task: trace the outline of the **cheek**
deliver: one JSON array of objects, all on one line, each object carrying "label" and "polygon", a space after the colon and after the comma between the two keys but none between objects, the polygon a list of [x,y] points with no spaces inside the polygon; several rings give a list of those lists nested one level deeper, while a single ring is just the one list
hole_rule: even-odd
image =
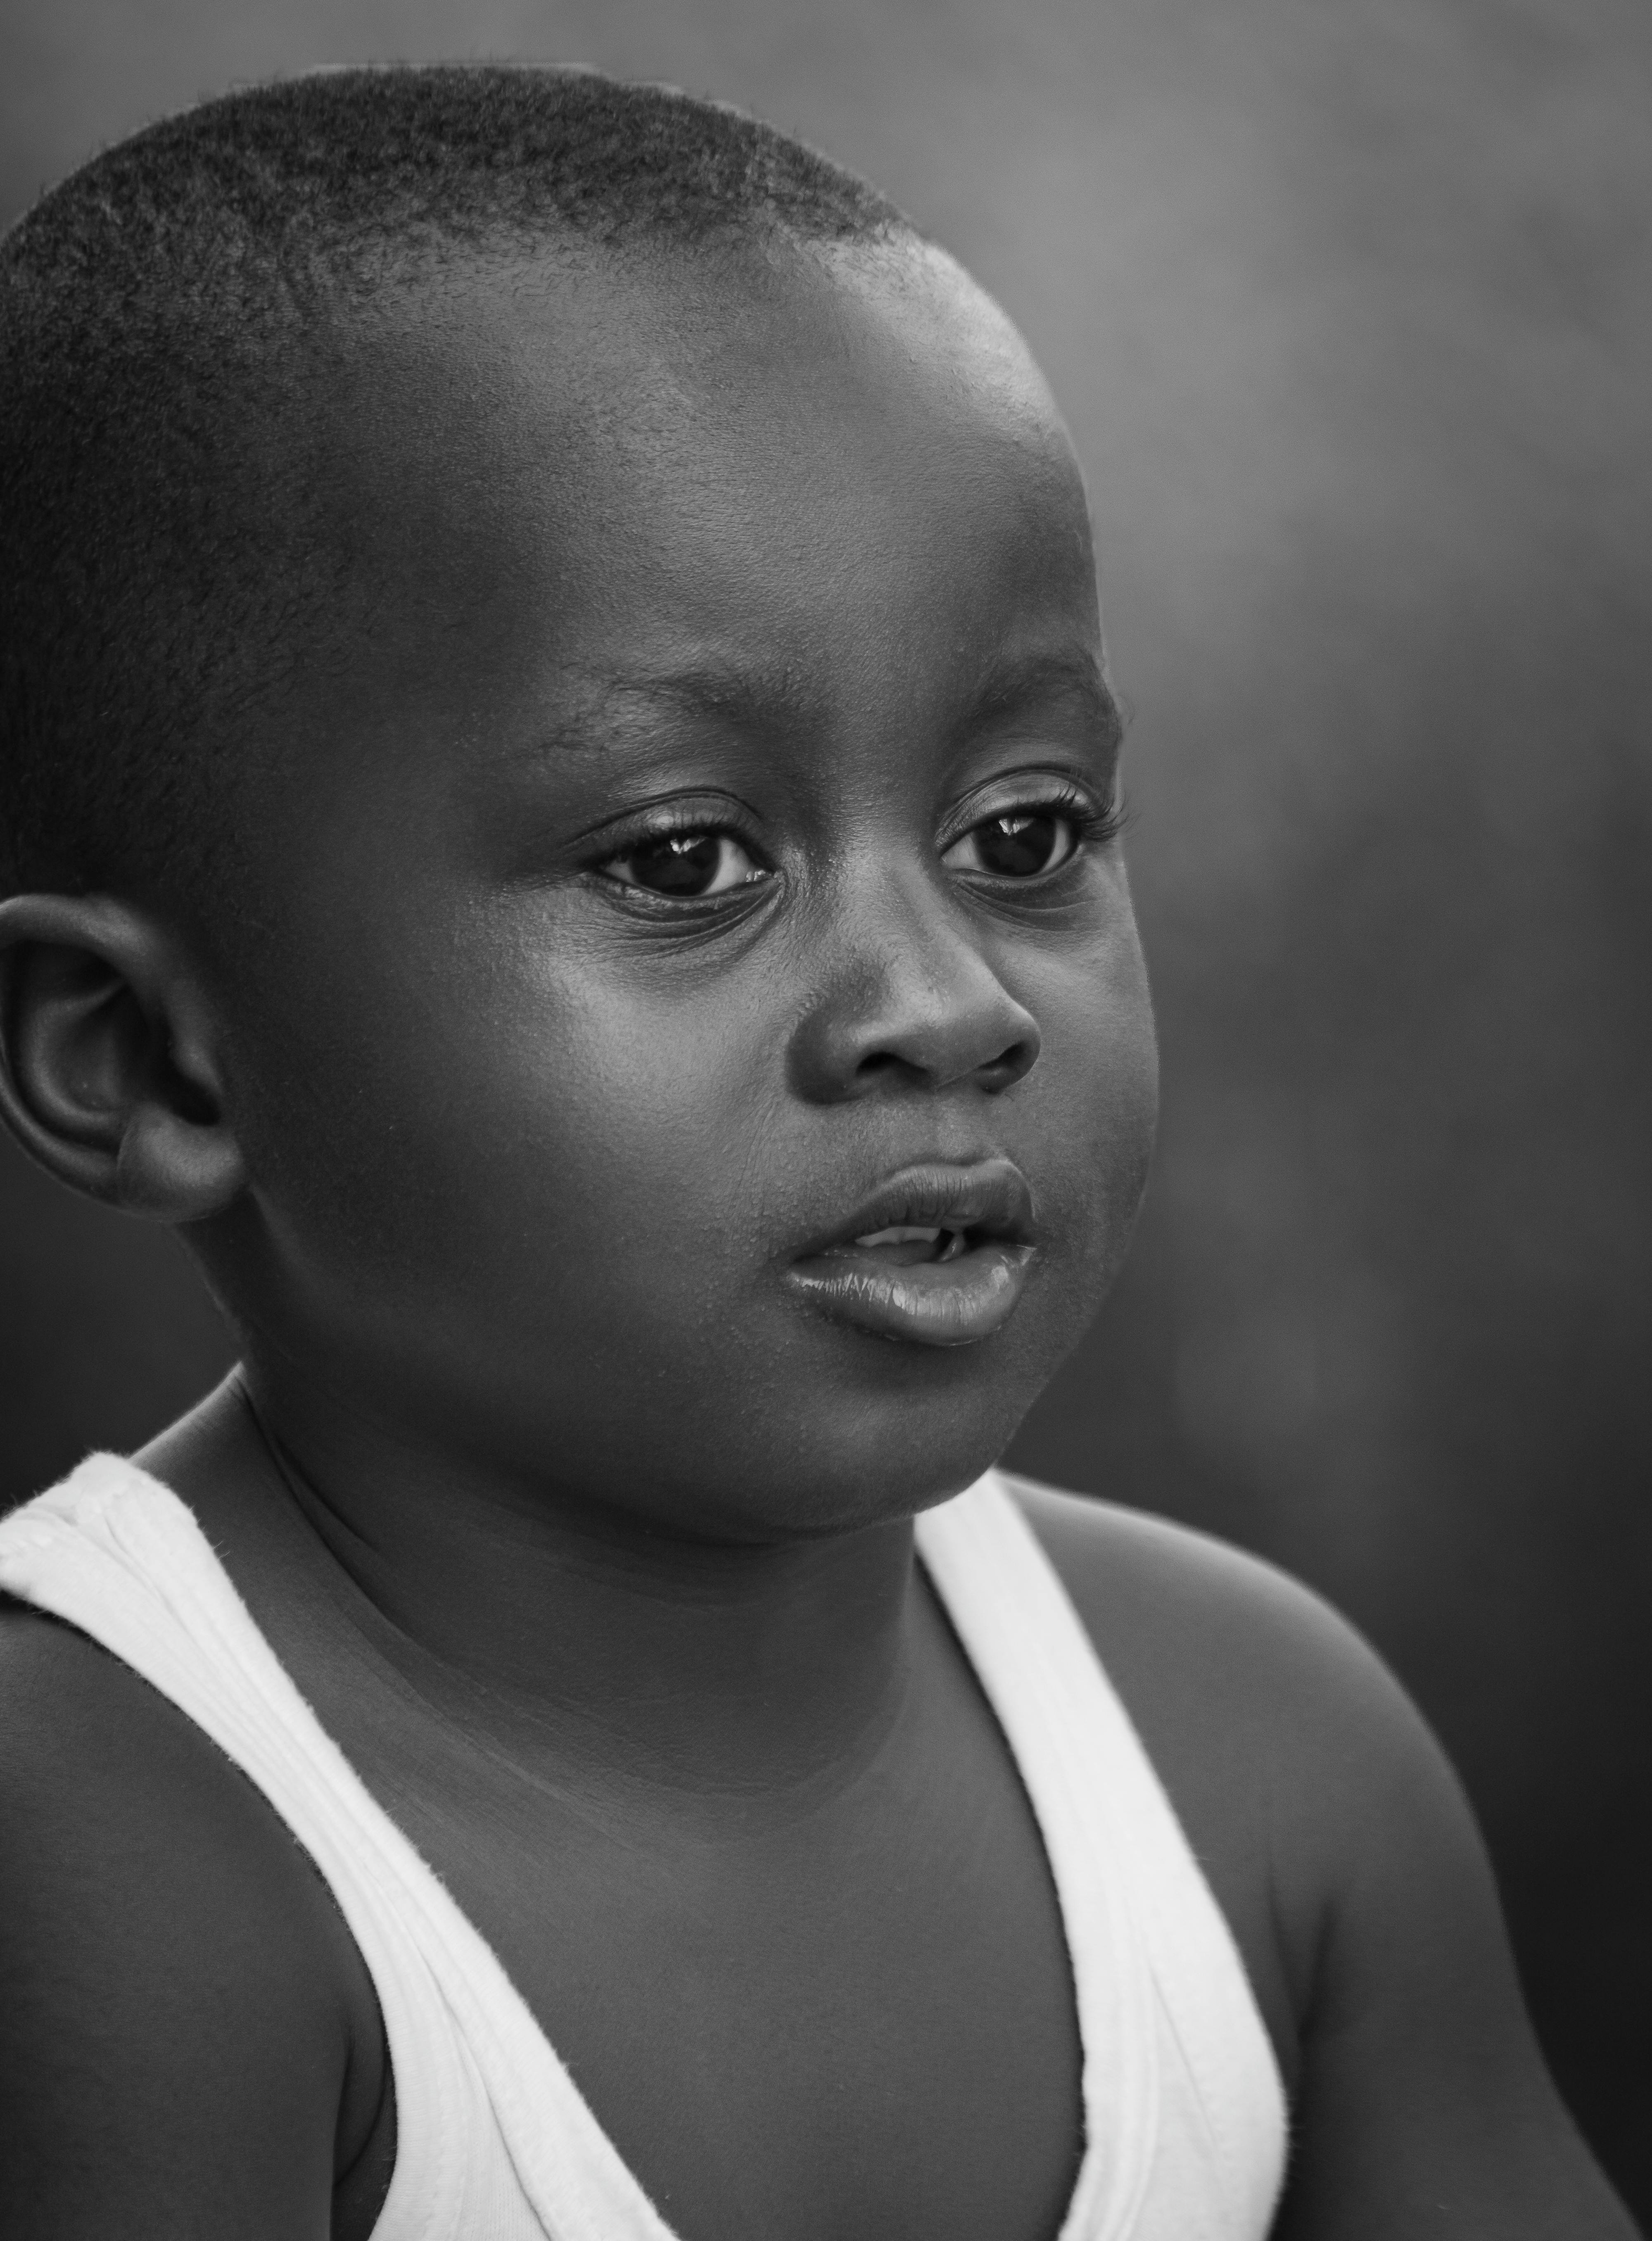
[{"label": "cheek", "polygon": [[1085,957],[1064,959],[1027,998],[1043,1034],[1040,1060],[1027,1081],[1039,1141],[1037,1165],[1043,1179],[1041,1196],[1060,1236],[1053,1254],[1080,1287],[1085,1314],[1093,1310],[1121,1261],[1147,1181],[1157,1118],[1158,1067],[1156,1040],[1145,964],[1133,920],[1123,913],[1103,941]]},{"label": "cheek", "polygon": [[702,1293],[715,1261],[737,1248],[765,1060],[748,1006],[713,1000],[686,1004],[667,987],[650,991],[508,953],[476,958],[462,977],[438,960],[398,975],[396,1007],[345,1000],[292,1025],[290,1061],[275,1068],[264,1137],[280,1166],[264,1165],[272,1213],[288,1230],[292,1252],[349,1288],[364,1288],[492,1324],[496,1335],[514,1319],[529,1339],[647,1293],[656,1312],[675,1291]]},{"label": "cheek", "polygon": [[518,1216],[538,1230],[582,1241],[595,1281],[645,1261],[656,1282],[668,1279],[672,1259],[730,1249],[742,1228],[740,1178],[749,1169],[762,1105],[763,1043],[748,1004],[619,991],[599,980],[541,990],[519,1032],[489,1032],[474,1056],[477,1099],[472,1140],[485,1143],[496,1172],[507,1174]]}]

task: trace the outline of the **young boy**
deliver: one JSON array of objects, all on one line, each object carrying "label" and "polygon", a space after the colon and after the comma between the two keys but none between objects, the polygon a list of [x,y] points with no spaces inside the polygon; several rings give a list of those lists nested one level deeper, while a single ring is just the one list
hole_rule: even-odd
[{"label": "young boy", "polygon": [[732,111],[586,74],[463,69],[341,73],[238,94],[138,135],[49,195],[3,250],[4,1109],[23,1145],[72,1187],[179,1228],[241,1339],[238,1372],[132,1462],[103,1456],[0,1526],[2,2229],[9,2238],[213,2235],[244,2241],[1607,2241],[1630,2230],[1559,2109],[1522,2019],[1485,1862],[1455,1782],[1399,1690],[1336,1618],[1274,1573],[1194,1535],[993,1474],[993,1459],[1095,1308],[1121,1255],[1146,1171],[1155,1094],[1153,1028],[1118,840],[1118,716],[1104,680],[1085,498],[1060,418],[1013,329],[960,270],[862,184]]}]

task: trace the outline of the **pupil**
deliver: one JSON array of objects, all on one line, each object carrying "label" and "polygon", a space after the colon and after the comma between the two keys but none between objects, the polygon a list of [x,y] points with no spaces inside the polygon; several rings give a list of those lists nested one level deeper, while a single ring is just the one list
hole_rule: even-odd
[{"label": "pupil", "polygon": [[668,895],[695,895],[704,893],[717,875],[720,855],[720,837],[714,834],[668,835],[646,842],[632,853],[631,869],[639,884],[655,893]]},{"label": "pupil", "polygon": [[978,846],[981,860],[987,870],[1000,875],[1027,876],[1043,871],[1049,863],[1057,844],[1057,817],[1048,814],[1009,814],[993,819],[979,830]]}]

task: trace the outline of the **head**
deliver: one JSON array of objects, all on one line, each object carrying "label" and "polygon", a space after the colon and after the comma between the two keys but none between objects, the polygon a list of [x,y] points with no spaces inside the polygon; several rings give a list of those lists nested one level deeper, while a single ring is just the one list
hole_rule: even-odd
[{"label": "head", "polygon": [[461,70],[341,74],[211,104],[101,157],[26,221],[7,251],[4,349],[4,1106],[20,1140],[75,1187],[178,1227],[240,1333],[253,1376],[278,1412],[313,1393],[458,1464],[695,1533],[779,1535],[841,1529],[942,1497],[988,1464],[1094,1312],[1121,1254],[1144,1179],[1154,1100],[1151,1019],[1117,834],[1119,720],[1105,681],[1084,492],[1061,421],[1018,335],[965,274],[859,182],[732,112],[582,74]]}]

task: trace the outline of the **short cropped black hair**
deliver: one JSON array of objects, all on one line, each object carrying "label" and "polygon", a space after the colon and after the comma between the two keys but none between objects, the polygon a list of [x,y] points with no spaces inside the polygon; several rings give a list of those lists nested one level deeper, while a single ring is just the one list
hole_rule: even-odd
[{"label": "short cropped black hair", "polygon": [[795,140],[727,106],[587,71],[501,64],[334,70],[239,90],[162,121],[106,151],[44,196],[0,244],[0,889],[117,886],[134,867],[169,883],[210,869],[210,814],[237,712],[259,700],[327,592],[310,543],[298,391],[306,352],[378,291],[415,284],[435,264],[579,237],[618,251],[638,240],[687,256],[730,237],[872,242],[912,232],[901,213],[862,181]]}]

